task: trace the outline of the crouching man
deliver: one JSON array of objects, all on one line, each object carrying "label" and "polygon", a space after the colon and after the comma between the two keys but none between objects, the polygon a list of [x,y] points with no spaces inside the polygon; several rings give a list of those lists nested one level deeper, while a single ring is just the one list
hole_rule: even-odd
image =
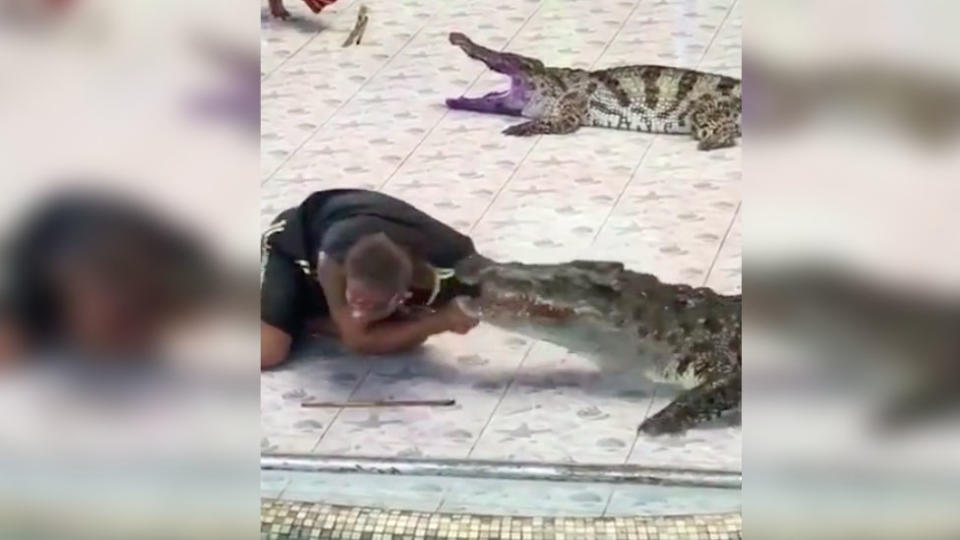
[{"label": "crouching man", "polygon": [[293,345],[300,337],[318,333],[335,337],[347,348],[360,354],[386,354],[408,350],[421,344],[430,336],[448,331],[463,334],[475,327],[478,321],[462,311],[454,299],[458,296],[474,296],[477,291],[455,280],[452,268],[469,257],[480,259],[471,239],[404,202],[384,194],[366,190],[342,189],[316,192],[298,206],[282,212],[262,237],[263,259],[261,277],[261,369],[269,368],[285,362]]}]

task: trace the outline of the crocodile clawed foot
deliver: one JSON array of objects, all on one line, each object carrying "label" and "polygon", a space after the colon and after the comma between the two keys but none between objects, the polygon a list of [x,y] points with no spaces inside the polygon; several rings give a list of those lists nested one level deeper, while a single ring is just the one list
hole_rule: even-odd
[{"label": "crocodile clawed foot", "polygon": [[734,139],[714,140],[706,139],[698,142],[698,150],[704,151],[708,151],[716,149],[727,148],[735,146],[736,144]]},{"label": "crocodile clawed foot", "polygon": [[684,391],[665,407],[645,420],[639,427],[639,431],[650,435],[673,434],[683,432],[704,422],[715,418],[727,411],[737,407],[740,403],[742,372],[738,369],[714,378],[709,378],[695,387]]},{"label": "crocodile clawed foot", "polygon": [[539,132],[531,121],[519,124],[513,125],[508,127],[501,132],[505,135],[514,136],[530,136],[538,134]]},{"label": "crocodile clawed foot", "polygon": [[638,426],[638,433],[643,433],[647,435],[653,436],[677,434],[683,431],[683,427],[672,419],[655,416],[647,419]]}]

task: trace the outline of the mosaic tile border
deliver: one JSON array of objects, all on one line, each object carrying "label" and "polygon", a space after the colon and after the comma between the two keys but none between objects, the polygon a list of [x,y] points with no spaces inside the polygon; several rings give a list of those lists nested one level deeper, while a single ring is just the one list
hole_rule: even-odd
[{"label": "mosaic tile border", "polygon": [[261,540],[301,539],[360,540],[433,540],[450,539],[473,540],[569,540],[585,539],[606,540],[742,540],[742,521],[740,513],[687,516],[612,518],[518,517],[431,513],[329,505],[294,501],[261,500]]}]

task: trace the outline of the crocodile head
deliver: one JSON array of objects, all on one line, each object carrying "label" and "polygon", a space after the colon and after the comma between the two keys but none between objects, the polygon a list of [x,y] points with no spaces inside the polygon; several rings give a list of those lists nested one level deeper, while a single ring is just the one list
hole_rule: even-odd
[{"label": "crocodile head", "polygon": [[572,325],[598,323],[611,329],[619,328],[623,322],[622,308],[621,277],[624,272],[623,264],[614,262],[582,261],[560,264],[495,263],[485,260],[478,263],[467,260],[456,269],[458,280],[480,287],[480,295],[470,305],[484,321],[503,327],[520,329],[522,325],[535,325],[541,327],[568,328]]},{"label": "crocodile head", "polygon": [[476,44],[463,33],[450,33],[449,39],[451,43],[459,47],[470,57],[486,64],[491,70],[507,75],[510,79],[510,88],[503,91],[489,93],[481,97],[473,98],[462,97],[449,99],[445,102],[450,108],[517,116],[536,117],[545,111],[552,101],[563,95],[566,89],[564,83],[556,75],[554,70],[545,66],[541,61],[513,53],[495,51]]}]

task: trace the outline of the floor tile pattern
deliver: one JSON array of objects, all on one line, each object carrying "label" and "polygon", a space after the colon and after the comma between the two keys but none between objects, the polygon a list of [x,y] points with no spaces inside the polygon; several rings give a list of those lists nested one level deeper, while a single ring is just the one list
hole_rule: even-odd
[{"label": "floor tile pattern", "polygon": [[[629,63],[658,63],[702,68],[736,76],[740,71],[741,4],[736,0],[491,1],[363,0],[371,12],[365,40],[359,47],[340,47],[353,24],[361,0],[341,0],[316,17],[288,1],[297,18],[286,23],[264,19],[262,36],[262,225],[315,190],[346,186],[378,189],[407,200],[471,236],[481,252],[495,258],[538,262],[578,258],[615,259],[668,281],[710,286],[727,293],[740,292],[740,147],[701,153],[690,138],[585,128],[570,135],[510,139],[499,132],[517,119],[447,110],[442,100],[464,94],[477,95],[502,87],[504,80],[447,43],[447,33],[460,30],[484,45],[538,57],[550,64],[597,68]],[[482,325],[468,336],[437,336],[419,351],[393,358],[356,358],[330,343],[309,344],[288,366],[262,375],[263,451],[360,455],[646,464],[740,469],[740,428],[720,424],[675,437],[637,437],[635,426],[665,403],[675,389],[647,385],[550,345]],[[455,407],[361,410],[301,409],[299,402],[306,399],[457,399]]]},{"label": "floor tile pattern", "polygon": [[263,470],[261,474],[261,498],[272,499],[429,512],[468,513],[489,515],[610,517],[709,514],[739,511],[740,507],[740,490],[728,488],[673,486],[627,483],[584,482],[429,476]]}]

